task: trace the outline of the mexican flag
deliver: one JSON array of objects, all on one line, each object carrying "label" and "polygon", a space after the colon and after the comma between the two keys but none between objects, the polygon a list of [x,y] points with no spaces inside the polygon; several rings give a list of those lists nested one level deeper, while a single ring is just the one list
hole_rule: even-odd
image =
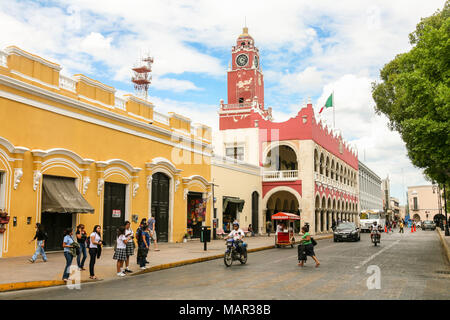
[{"label": "mexican flag", "polygon": [[320,109],[319,114],[323,111],[324,108],[327,108],[335,106],[333,104],[333,92],[328,98],[324,106]]}]

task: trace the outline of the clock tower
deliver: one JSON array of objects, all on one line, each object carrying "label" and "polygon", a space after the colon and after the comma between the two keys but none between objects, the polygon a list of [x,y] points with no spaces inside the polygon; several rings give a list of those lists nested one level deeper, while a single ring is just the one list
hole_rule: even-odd
[{"label": "clock tower", "polygon": [[232,59],[230,67],[228,71],[228,104],[243,104],[250,103],[256,99],[261,108],[264,108],[264,82],[259,57],[259,51],[254,44],[254,40],[248,33],[248,28],[244,26],[243,32],[237,39],[236,45],[232,47]]}]

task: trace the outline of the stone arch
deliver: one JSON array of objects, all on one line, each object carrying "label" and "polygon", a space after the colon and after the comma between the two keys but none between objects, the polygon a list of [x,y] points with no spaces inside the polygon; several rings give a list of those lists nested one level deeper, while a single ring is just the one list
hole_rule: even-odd
[{"label": "stone arch", "polygon": [[318,162],[319,160],[318,151],[316,147],[314,150],[314,170],[315,172],[319,172],[319,168],[318,167],[319,163]]},{"label": "stone arch", "polygon": [[324,174],[324,156],[323,152],[320,153],[319,164],[319,172],[320,174]]}]

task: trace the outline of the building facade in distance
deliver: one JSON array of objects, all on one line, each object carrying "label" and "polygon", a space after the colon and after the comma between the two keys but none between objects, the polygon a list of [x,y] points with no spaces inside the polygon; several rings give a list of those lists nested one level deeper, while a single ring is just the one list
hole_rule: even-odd
[{"label": "building facade in distance", "polygon": [[436,186],[428,185],[424,185],[420,186],[408,186],[408,201],[409,205],[410,219],[417,221],[432,220],[436,221],[442,218],[446,218],[443,214],[444,210],[443,208],[444,204],[443,197],[439,197],[438,190]]},{"label": "building facade in distance", "polygon": [[250,163],[263,168],[262,177],[262,195],[263,225],[274,213],[282,211],[300,214],[302,218],[301,223],[309,222],[311,232],[316,234],[330,232],[333,220],[358,221],[358,204],[359,182],[357,153],[340,136],[321,122],[316,120],[312,104],[308,102],[294,117],[284,122],[273,122],[271,108],[266,108],[264,102],[264,81],[259,56],[259,51],[255,46],[254,40],[245,27],[231,51],[232,61],[228,76],[228,103],[221,102],[219,113],[219,125],[220,131],[214,142],[215,153]]},{"label": "building facade in distance", "polygon": [[383,195],[381,187],[381,178],[364,164],[360,161],[358,161],[359,167],[359,208],[360,212],[366,210],[383,210]]}]

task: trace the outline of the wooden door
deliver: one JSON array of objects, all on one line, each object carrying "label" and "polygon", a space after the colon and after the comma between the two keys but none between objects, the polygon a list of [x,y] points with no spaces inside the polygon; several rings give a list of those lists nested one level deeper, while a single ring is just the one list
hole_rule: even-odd
[{"label": "wooden door", "polygon": [[103,223],[103,240],[106,246],[110,247],[113,246],[117,236],[117,228],[120,226],[124,226],[125,218],[126,187],[126,185],[124,184],[105,182],[104,191],[104,200]]},{"label": "wooden door", "polygon": [[151,212],[155,219],[156,226],[156,230],[157,238],[159,242],[168,242],[169,216],[169,206],[170,192],[169,188],[170,184],[170,178],[162,173],[155,173],[152,177],[152,189]]}]

